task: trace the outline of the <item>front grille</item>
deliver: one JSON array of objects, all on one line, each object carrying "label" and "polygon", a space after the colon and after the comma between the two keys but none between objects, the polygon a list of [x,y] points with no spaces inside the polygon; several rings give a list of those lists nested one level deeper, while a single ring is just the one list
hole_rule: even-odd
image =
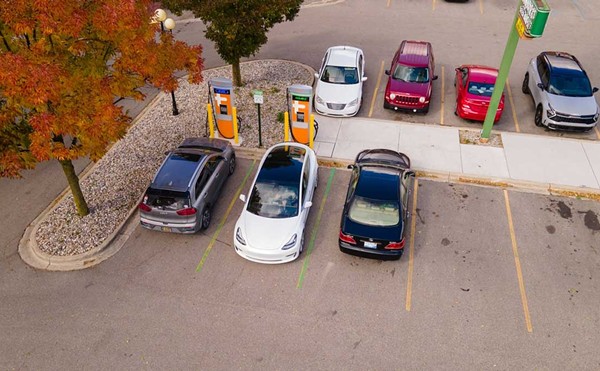
[{"label": "front grille", "polygon": [[394,100],[395,103],[400,104],[415,104],[419,103],[419,97],[397,95]]},{"label": "front grille", "polygon": [[330,109],[335,110],[342,110],[344,109],[346,105],[345,104],[335,103],[327,103],[327,107]]},{"label": "front grille", "polygon": [[557,122],[579,123],[580,124],[595,124],[594,115],[580,116],[573,116],[561,114],[557,114],[556,116],[550,118],[553,120]]}]

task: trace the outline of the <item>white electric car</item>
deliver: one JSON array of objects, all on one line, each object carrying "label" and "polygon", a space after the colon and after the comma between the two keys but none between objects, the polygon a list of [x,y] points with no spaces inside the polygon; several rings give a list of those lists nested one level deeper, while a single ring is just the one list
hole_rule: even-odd
[{"label": "white electric car", "polygon": [[275,145],[267,150],[261,161],[257,174],[251,186],[249,196],[240,195],[240,199],[245,202],[245,206],[235,225],[233,240],[236,253],[249,260],[260,263],[273,264],[289,262],[298,258],[304,247],[306,222],[312,205],[312,200],[318,180],[318,165],[316,155],[310,147],[297,143],[287,142]]}]

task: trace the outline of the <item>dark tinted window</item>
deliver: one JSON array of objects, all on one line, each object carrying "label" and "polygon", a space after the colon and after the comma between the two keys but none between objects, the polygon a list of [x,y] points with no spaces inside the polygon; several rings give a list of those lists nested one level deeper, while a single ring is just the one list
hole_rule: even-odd
[{"label": "dark tinted window", "polygon": [[256,183],[251,192],[247,211],[260,216],[275,218],[283,218],[296,216],[298,212],[300,182],[305,153],[304,149],[291,146],[283,146],[273,149],[263,164],[257,177]]},{"label": "dark tinted window", "polygon": [[397,171],[377,168],[373,167],[368,167],[361,170],[355,193],[356,195],[371,199],[392,200],[398,200],[399,186],[399,176]]},{"label": "dark tinted window", "polygon": [[186,190],[188,185],[196,170],[199,162],[203,157],[204,155],[183,153],[173,153],[163,165],[156,176],[152,185],[155,188],[166,188],[176,190]]},{"label": "dark tinted window", "polygon": [[550,79],[548,87],[548,92],[552,94],[566,96],[581,97],[592,96],[592,88],[588,77],[582,73],[571,72],[573,73],[553,73]]},{"label": "dark tinted window", "polygon": [[468,89],[468,93],[472,94],[473,95],[491,97],[494,89],[494,84],[488,83],[469,82]]}]

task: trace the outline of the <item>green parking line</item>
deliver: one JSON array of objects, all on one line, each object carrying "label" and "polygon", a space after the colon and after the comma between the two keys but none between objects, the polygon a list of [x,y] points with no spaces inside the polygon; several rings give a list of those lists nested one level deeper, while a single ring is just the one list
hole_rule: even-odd
[{"label": "green parking line", "polygon": [[297,285],[298,290],[303,287],[302,286],[305,274],[309,261],[310,256],[312,252],[316,238],[325,204],[329,194],[335,171],[335,168],[331,168],[324,196],[321,202],[315,225],[312,230],[311,235],[310,243],[305,256],[304,261]]},{"label": "green parking line", "polygon": [[231,201],[225,214],[221,220],[207,248],[204,253],[202,258],[196,268],[196,272],[200,272],[208,256],[220,233],[220,232],[226,221],[228,216],[232,209],[234,204],[238,198],[254,167],[256,163],[256,160],[254,160],[251,165],[246,174],[242,182],[238,188],[232,200]]}]

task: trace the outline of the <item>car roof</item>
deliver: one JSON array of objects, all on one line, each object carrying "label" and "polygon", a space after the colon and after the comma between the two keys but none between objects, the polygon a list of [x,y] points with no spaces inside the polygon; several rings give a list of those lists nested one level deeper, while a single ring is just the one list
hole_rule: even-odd
[{"label": "car roof", "polygon": [[584,71],[575,57],[568,53],[560,52],[543,52],[550,65],[550,68],[556,72],[575,73],[580,73]]},{"label": "car roof", "polygon": [[152,188],[167,189],[177,191],[187,191],[190,181],[201,163],[207,155],[196,151],[191,152],[187,151],[175,151],[170,153],[155,176],[150,186]]},{"label": "car roof", "polygon": [[358,183],[355,191],[355,195],[367,198],[381,200],[394,200],[398,201],[399,197],[399,186],[400,178],[398,170],[391,169],[374,166],[361,167]]},{"label": "car roof", "polygon": [[357,67],[357,55],[362,51],[359,49],[354,47],[348,46],[336,46],[328,48],[328,59],[327,64],[330,65],[345,67]]},{"label": "car roof", "polygon": [[302,147],[293,145],[279,145],[271,148],[267,153],[266,157],[257,176],[257,182],[266,182],[289,183],[299,184],[306,155],[306,149]]},{"label": "car roof", "polygon": [[405,65],[414,66],[428,66],[429,62],[429,47],[430,43],[425,41],[404,40],[400,47],[401,48],[400,52],[398,56],[398,62]]}]

